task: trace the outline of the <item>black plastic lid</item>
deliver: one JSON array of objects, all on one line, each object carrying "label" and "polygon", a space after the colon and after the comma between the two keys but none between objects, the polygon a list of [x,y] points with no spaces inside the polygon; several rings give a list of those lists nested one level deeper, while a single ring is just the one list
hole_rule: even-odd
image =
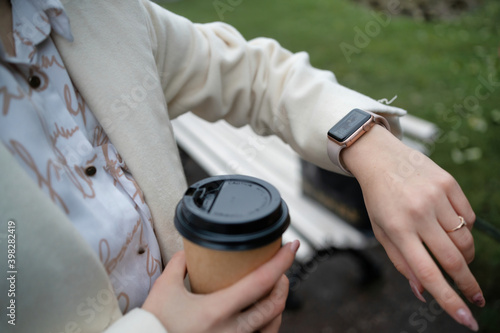
[{"label": "black plastic lid", "polygon": [[253,177],[240,175],[230,175],[228,176],[218,176],[207,178],[190,186],[177,206],[174,222],[177,229],[183,237],[200,246],[221,250],[247,250],[260,247],[268,244],[279,238],[287,228],[290,222],[288,208],[276,188],[267,182]]}]

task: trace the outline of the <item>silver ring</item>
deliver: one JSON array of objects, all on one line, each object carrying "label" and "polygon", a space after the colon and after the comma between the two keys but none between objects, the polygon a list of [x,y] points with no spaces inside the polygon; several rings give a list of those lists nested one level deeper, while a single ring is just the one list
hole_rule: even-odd
[{"label": "silver ring", "polygon": [[447,233],[450,233],[458,230],[465,226],[467,226],[467,224],[462,216],[458,216],[459,220],[460,220],[460,224],[456,227],[451,230],[447,231]]}]

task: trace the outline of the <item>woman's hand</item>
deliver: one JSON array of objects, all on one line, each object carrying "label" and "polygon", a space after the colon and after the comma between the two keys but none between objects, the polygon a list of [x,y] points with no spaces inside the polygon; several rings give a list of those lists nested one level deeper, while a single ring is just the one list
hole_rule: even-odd
[{"label": "woman's hand", "polygon": [[158,278],[142,308],[151,312],[161,321],[169,333],[228,332],[235,332],[242,333],[258,331],[264,333],[278,332],[281,322],[281,314],[284,309],[288,291],[288,280],[284,274],[292,264],[299,245],[298,240],[283,246],[275,256],[268,262],[228,288],[206,295],[193,294],[186,290],[183,281],[186,274],[185,256],[183,250],[173,256],[162,275]]},{"label": "woman's hand", "polygon": [[[458,322],[476,331],[478,326],[466,304],[448,283],[431,256],[431,253],[454,281],[456,285],[469,301],[481,307],[485,304],[481,289],[467,266],[474,259],[474,243],[470,230],[475,220],[475,215],[467,199],[455,179],[424,155],[406,146],[380,126],[374,126],[371,130],[350,147],[342,152],[343,161],[360,183],[375,235],[383,246],[394,265],[409,281],[412,290],[419,299],[424,301],[422,293],[425,289],[431,293],[442,308]],[[466,222],[468,226],[451,231],[462,223],[461,216]]]}]

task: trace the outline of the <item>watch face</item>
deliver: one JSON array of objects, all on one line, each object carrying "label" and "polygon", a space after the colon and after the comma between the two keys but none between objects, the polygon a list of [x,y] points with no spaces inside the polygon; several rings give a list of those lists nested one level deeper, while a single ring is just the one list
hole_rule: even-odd
[{"label": "watch face", "polygon": [[352,109],[345,117],[329,130],[328,135],[332,138],[339,142],[343,142],[348,139],[351,135],[371,118],[370,114],[362,110],[358,109]]}]

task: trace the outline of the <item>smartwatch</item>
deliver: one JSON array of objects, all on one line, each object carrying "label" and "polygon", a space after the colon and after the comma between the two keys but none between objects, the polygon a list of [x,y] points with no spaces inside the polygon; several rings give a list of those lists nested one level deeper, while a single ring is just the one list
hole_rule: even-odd
[{"label": "smartwatch", "polygon": [[342,149],[349,147],[355,142],[364,134],[370,130],[374,125],[378,124],[390,131],[390,126],[385,118],[376,114],[356,108],[352,110],[328,131],[327,150],[330,160],[348,175],[352,175],[341,162],[340,155]]}]

